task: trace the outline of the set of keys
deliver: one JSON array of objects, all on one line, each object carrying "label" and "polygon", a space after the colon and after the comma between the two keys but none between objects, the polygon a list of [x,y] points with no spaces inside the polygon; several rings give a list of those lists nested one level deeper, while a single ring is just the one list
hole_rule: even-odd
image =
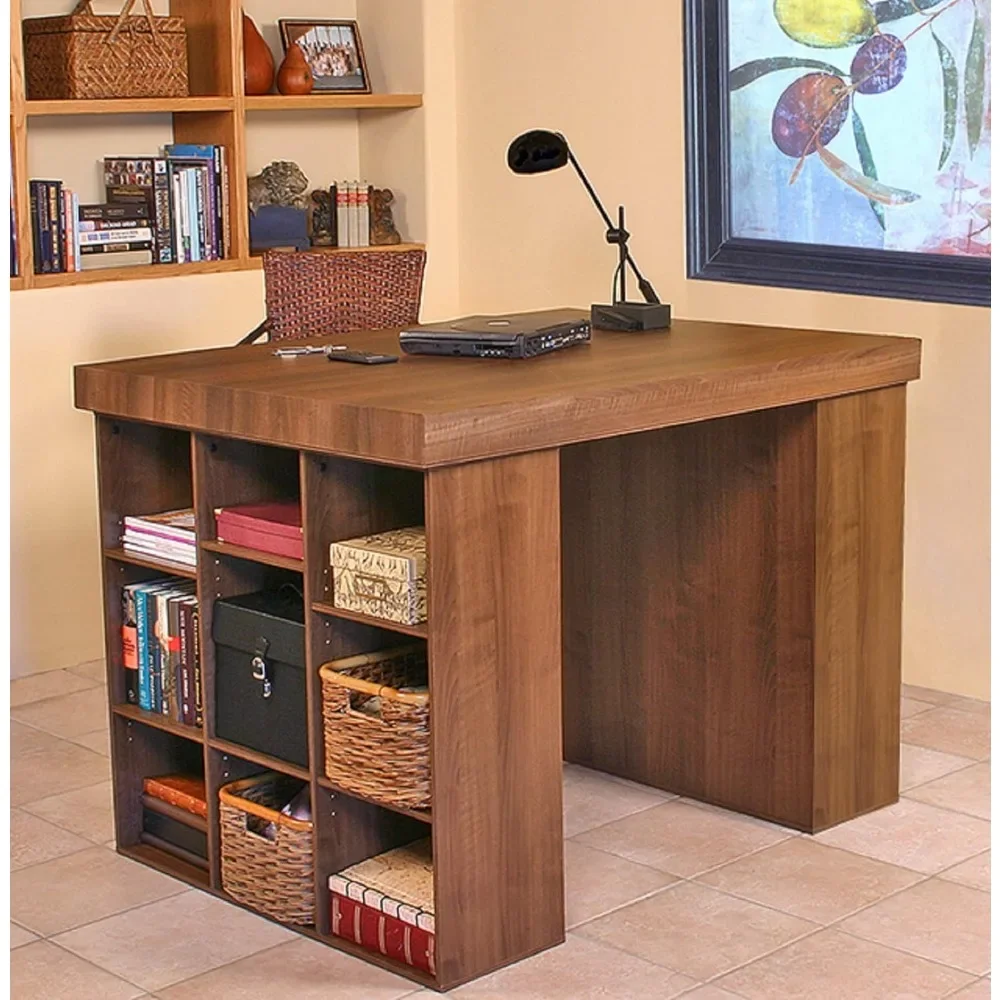
[{"label": "set of keys", "polygon": [[309,346],[278,348],[272,352],[274,356],[282,358],[290,358],[320,354],[326,355],[328,360],[371,365],[393,363],[398,360],[398,356],[349,350],[346,345],[327,345],[323,346]]}]

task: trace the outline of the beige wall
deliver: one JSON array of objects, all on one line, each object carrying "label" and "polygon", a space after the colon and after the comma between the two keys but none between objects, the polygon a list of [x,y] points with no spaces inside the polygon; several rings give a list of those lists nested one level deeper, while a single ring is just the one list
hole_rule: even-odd
[{"label": "beige wall", "polygon": [[[628,201],[635,254],[677,316],[920,336],[924,343],[924,378],[910,389],[903,673],[908,681],[977,696],[988,696],[988,312],[982,310],[687,281],[684,276],[683,137],[680,4],[597,0],[439,0],[357,1],[358,19],[379,45],[368,45],[375,76],[403,90],[423,75],[424,109],[363,124],[355,140],[360,167],[373,176],[381,166],[407,197],[408,235],[429,240],[424,316],[429,319],[464,311],[588,303],[608,296],[613,262],[596,215],[570,173],[520,179],[507,173],[504,156],[509,138],[531,125],[564,130],[607,202]],[[262,312],[260,272],[16,293],[11,300],[13,673],[59,666],[101,655],[92,418],[71,408],[71,365],[88,360],[230,343],[258,320]],[[627,72],[620,81],[606,68],[612,51],[627,52]],[[423,67],[405,54],[408,39],[423,39]],[[50,602],[54,586],[60,594],[60,626],[53,629]]]},{"label": "beige wall", "polygon": [[[681,3],[617,3],[610,0],[477,0],[459,5],[459,136],[461,311],[540,307],[561,303],[585,305],[608,297],[614,252],[603,243],[602,224],[571,172],[516,178],[504,166],[507,142],[526,127],[547,127],[564,131],[601,195],[611,205],[627,201],[635,255],[661,294],[681,317],[918,336],[924,341],[924,376],[910,388],[904,606],[904,676],[907,681],[985,698],[989,694],[988,607],[988,494],[989,314],[987,310],[691,281],[685,278],[682,39]],[[613,72],[615,52],[627,54],[621,74]]]}]

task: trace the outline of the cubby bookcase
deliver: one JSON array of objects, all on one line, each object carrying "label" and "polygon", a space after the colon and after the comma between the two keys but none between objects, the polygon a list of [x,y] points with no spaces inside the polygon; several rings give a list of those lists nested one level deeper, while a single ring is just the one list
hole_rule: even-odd
[{"label": "cubby bookcase", "polygon": [[[246,135],[250,118],[273,112],[303,112],[402,113],[422,106],[421,93],[330,94],[244,96],[243,87],[242,0],[169,0],[169,12],[186,18],[190,92],[188,97],[103,100],[30,100],[26,99],[22,32],[23,0],[11,0],[11,97],[10,112],[12,184],[17,241],[18,275],[11,278],[11,290],[57,287],[85,283],[156,278],[260,268],[260,258],[250,253],[246,181],[247,177]],[[179,264],[160,264],[91,271],[50,274],[34,274],[28,181],[33,177],[50,176],[29,163],[29,134],[34,123],[60,123],[72,143],[82,119],[114,115],[122,122],[169,122],[168,132],[174,142],[225,145],[227,153],[231,242],[228,259]],[[156,148],[124,149],[103,149],[103,154],[120,155],[124,152],[155,155]],[[387,252],[414,247],[413,243],[375,248]],[[274,159],[282,158],[280,149],[275,149]]]},{"label": "cubby bookcase", "polygon": [[[330,660],[399,643],[399,634],[428,636],[426,626],[398,626],[333,608],[329,551],[331,541],[424,522],[424,473],[100,416],[96,421],[101,529],[104,564],[105,629],[117,849],[120,853],[237,904],[222,889],[218,792],[220,785],[270,769],[310,783],[313,816],[316,908],[314,925],[293,929],[429,986],[440,986],[436,978],[330,934],[329,875],[361,860],[431,834],[433,811],[403,808],[349,794],[325,777],[319,667]],[[307,769],[215,736],[215,658],[211,624],[215,600],[279,586],[287,581],[302,587],[305,602],[306,688],[309,765]],[[205,725],[194,728],[126,703],[121,641],[123,585],[165,575],[195,578],[199,605]],[[208,870],[190,864],[142,840],[142,779],[177,770],[205,774],[208,805]],[[305,558],[298,561],[216,542],[215,509],[222,505],[295,498],[302,504]],[[195,507],[199,554],[197,570],[126,553],[119,545],[125,517],[188,506]]]}]

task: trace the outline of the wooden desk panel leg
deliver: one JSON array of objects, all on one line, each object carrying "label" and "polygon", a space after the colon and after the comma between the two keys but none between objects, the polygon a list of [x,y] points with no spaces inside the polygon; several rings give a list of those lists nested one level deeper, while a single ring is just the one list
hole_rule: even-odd
[{"label": "wooden desk panel leg", "polygon": [[900,387],[564,448],[562,455],[565,755],[568,760],[813,832],[892,802],[898,796],[899,674],[905,388]]},{"label": "wooden desk panel leg", "polygon": [[432,707],[433,832],[438,983],[444,990],[564,940],[560,678],[559,457],[555,450],[428,471],[426,475],[426,524],[428,535],[429,654]]}]

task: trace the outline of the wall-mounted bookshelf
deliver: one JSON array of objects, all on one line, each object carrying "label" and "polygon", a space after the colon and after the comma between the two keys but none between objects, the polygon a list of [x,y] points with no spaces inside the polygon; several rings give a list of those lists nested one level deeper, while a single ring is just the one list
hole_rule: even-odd
[{"label": "wall-mounted bookshelf", "polygon": [[[246,191],[248,115],[269,112],[269,122],[276,112],[343,112],[352,114],[402,112],[422,107],[421,93],[274,95],[248,97],[243,94],[242,5],[238,0],[169,0],[170,13],[183,16],[188,24],[189,97],[105,100],[26,100],[22,32],[22,0],[11,0],[11,146],[17,250],[18,276],[10,278],[11,291],[119,281],[219,273],[260,268],[260,259],[250,253]],[[67,135],[79,134],[69,126],[85,122],[87,116],[131,116],[122,122],[166,120],[174,142],[225,145],[230,197],[230,244],[227,259],[193,263],[144,265],[92,271],[46,274],[34,274],[29,191],[29,133],[34,121],[61,129],[66,122]],[[155,154],[155,149],[138,149],[133,152]],[[413,248],[412,243],[393,248],[387,250]]]}]

